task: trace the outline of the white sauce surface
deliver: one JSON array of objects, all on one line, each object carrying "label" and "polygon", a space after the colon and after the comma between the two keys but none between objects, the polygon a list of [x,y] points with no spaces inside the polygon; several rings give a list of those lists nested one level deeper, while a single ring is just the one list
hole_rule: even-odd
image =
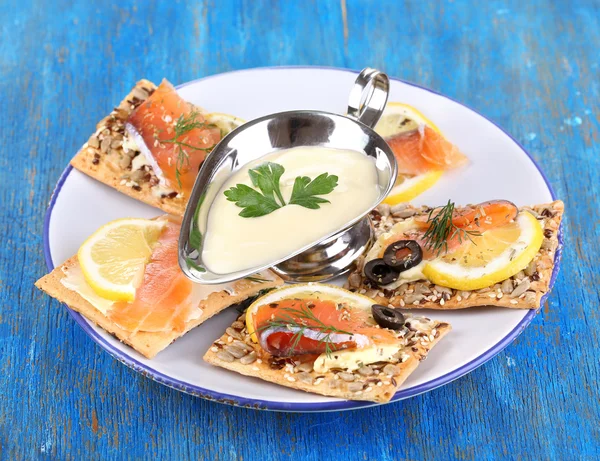
[{"label": "white sauce surface", "polygon": [[[281,259],[339,229],[346,223],[373,207],[380,193],[374,159],[358,151],[335,149],[320,147],[297,147],[276,152],[248,164],[236,172],[227,180],[210,208],[202,258],[204,263],[213,273],[226,274],[259,266]],[[338,185],[331,193],[320,196],[330,201],[321,205],[320,209],[310,209],[297,205],[286,205],[265,216],[250,218],[238,216],[242,209],[226,199],[223,192],[238,184],[252,186],[248,170],[268,161],[280,164],[286,169],[281,179],[281,191],[285,201],[289,202],[295,178],[299,176],[307,176],[312,180],[322,173],[338,176]]]}]

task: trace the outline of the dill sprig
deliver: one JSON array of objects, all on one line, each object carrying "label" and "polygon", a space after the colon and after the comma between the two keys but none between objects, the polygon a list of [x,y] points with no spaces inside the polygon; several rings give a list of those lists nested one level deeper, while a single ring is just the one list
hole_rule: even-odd
[{"label": "dill sprig", "polygon": [[248,276],[244,278],[246,279],[253,282],[262,283],[270,281],[268,280],[260,277],[252,276]]},{"label": "dill sprig", "polygon": [[175,173],[179,188],[182,188],[181,177],[181,171],[185,166],[189,166],[189,155],[185,148],[210,152],[214,146],[206,148],[195,146],[180,140],[180,138],[195,129],[200,128],[217,127],[213,125],[198,121],[197,118],[201,113],[195,109],[187,114],[181,114],[179,118],[176,121],[173,128],[175,132],[174,136],[170,139],[161,141],[161,142],[175,144],[178,148],[178,154]]},{"label": "dill sprig", "polygon": [[[333,334],[343,334],[353,336],[355,333],[348,332],[331,325],[327,325],[317,318],[311,310],[303,305],[300,309],[290,308],[281,309],[286,312],[286,315],[279,315],[258,329],[263,331],[269,328],[275,328],[279,327],[291,329],[297,329],[292,338],[291,352],[295,350],[307,329],[316,330],[320,332],[319,343],[324,343],[326,356],[329,358],[334,350],[332,349],[333,342],[331,336]],[[307,322],[315,322],[308,326]]]},{"label": "dill sprig", "polygon": [[449,200],[445,206],[432,209],[429,213],[428,218],[429,227],[424,235],[425,246],[436,253],[437,256],[448,251],[448,240],[458,237],[460,244],[466,239],[473,241],[471,236],[480,236],[481,232],[462,229],[456,226],[453,222],[453,217],[455,206],[454,202]]}]

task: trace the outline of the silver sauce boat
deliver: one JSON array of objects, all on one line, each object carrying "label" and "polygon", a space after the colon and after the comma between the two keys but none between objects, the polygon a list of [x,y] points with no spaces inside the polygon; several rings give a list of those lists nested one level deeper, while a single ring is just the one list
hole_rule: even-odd
[{"label": "silver sauce boat", "polygon": [[[204,284],[221,284],[246,277],[270,267],[285,280],[292,282],[324,281],[345,273],[351,268],[355,260],[367,250],[372,238],[372,227],[368,213],[386,197],[394,185],[397,173],[395,156],[386,142],[374,129],[386,105],[389,91],[389,81],[386,75],[374,69],[366,68],[359,75],[350,93],[347,116],[322,111],[300,110],[272,114],[247,122],[224,137],[205,160],[196,179],[183,219],[179,243],[179,263],[185,275],[193,281]],[[208,226],[208,218],[211,206],[226,180],[236,171],[248,163],[275,152],[301,146],[317,146],[358,151],[374,158],[380,193],[372,208],[353,218],[335,231],[325,235],[284,258],[244,270],[223,274],[211,272],[202,261],[203,236],[212,231]]]}]

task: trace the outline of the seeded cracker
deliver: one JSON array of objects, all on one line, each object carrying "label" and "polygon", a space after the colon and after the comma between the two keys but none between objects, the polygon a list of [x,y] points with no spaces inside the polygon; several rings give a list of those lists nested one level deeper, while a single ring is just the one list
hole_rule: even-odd
[{"label": "seeded cracker", "polygon": [[[558,238],[559,230],[565,206],[561,200],[547,204],[536,205],[529,207],[521,207],[520,211],[530,212],[537,218],[543,228],[544,238],[541,249],[527,268],[504,282],[475,291],[463,291],[437,286],[426,280],[406,283],[393,290],[386,290],[371,283],[363,274],[364,261],[358,261],[357,268],[349,277],[345,287],[350,290],[360,293],[375,299],[378,304],[391,305],[405,309],[439,309],[444,310],[459,309],[478,306],[494,306],[524,309],[540,309],[542,297],[549,292],[552,273],[556,263],[555,256],[560,251]],[[370,215],[374,222],[376,237],[388,231],[397,223],[418,215],[427,216],[431,208],[423,207],[419,208],[402,204],[391,208],[387,205],[381,205]]]},{"label": "seeded cracker", "polygon": [[150,96],[157,86],[147,80],[140,80],[120,104],[107,116],[98,123],[96,131],[83,146],[71,161],[72,166],[83,173],[131,197],[174,215],[183,216],[187,199],[174,193],[165,195],[152,190],[159,183],[150,166],[146,166],[142,169],[133,172],[131,168],[133,158],[141,153],[134,151],[125,152],[123,148],[123,142],[125,134],[125,123],[131,112]]},{"label": "seeded cracker", "polygon": [[216,292],[200,303],[202,314],[198,319],[189,320],[183,332],[140,332],[133,334],[123,330],[77,293],[67,288],[59,281],[66,276],[64,271],[79,264],[75,255],[63,264],[55,269],[49,274],[38,280],[35,285],[40,289],[59,301],[66,304],[75,311],[80,313],[99,326],[133,348],[141,354],[148,358],[152,358],[178,338],[231,305],[236,304],[258,294],[261,290],[274,288],[284,283],[277,275],[271,273],[272,280],[261,282],[257,282],[244,279],[237,281],[234,286],[235,295],[231,295],[225,291]]},{"label": "seeded cracker", "polygon": [[273,357],[252,341],[245,327],[245,314],[228,328],[223,336],[216,340],[203,357],[206,362],[247,376],[256,377],[269,382],[308,392],[350,400],[363,400],[377,402],[386,402],[390,400],[402,384],[443,336],[451,330],[451,326],[447,323],[440,322],[422,317],[406,317],[406,322],[410,325],[411,319],[415,319],[414,325],[407,329],[403,341],[405,346],[402,351],[404,359],[398,363],[379,363],[365,366],[354,372],[333,370],[323,373],[318,373],[312,369],[312,362],[303,363],[295,362],[291,359]]}]

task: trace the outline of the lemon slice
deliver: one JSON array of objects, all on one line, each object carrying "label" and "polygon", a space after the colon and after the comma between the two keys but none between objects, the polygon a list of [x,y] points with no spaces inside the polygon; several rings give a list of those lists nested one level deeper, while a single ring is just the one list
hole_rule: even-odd
[{"label": "lemon slice", "polygon": [[307,284],[298,284],[287,286],[274,290],[259,298],[250,305],[246,312],[246,328],[252,340],[256,343],[258,339],[255,333],[253,317],[259,307],[268,304],[291,298],[297,299],[310,298],[315,299],[330,300],[339,303],[347,303],[356,308],[370,309],[374,301],[366,296],[354,293],[334,285],[309,283]]},{"label": "lemon slice", "polygon": [[543,231],[537,219],[527,212],[521,212],[512,223],[486,231],[481,236],[472,236],[472,242],[467,242],[455,251],[428,263],[423,269],[423,273],[428,280],[439,285],[460,290],[475,290],[490,286],[509,278],[525,268],[539,251],[543,240]]},{"label": "lemon slice", "polygon": [[441,133],[438,127],[428,118],[415,108],[407,104],[395,102],[390,102],[387,105],[380,119],[375,127],[375,131],[385,139],[406,132],[412,131],[416,129],[421,125],[426,125],[437,132]]},{"label": "lemon slice", "polygon": [[437,170],[414,176],[398,175],[395,186],[394,187],[383,202],[392,206],[401,203],[408,202],[424,192],[431,187],[443,176],[443,170]]},{"label": "lemon slice", "polygon": [[210,113],[205,115],[206,120],[208,123],[216,125],[223,133],[223,137],[224,136],[232,131],[236,128],[247,122],[243,119],[239,118],[229,114],[221,113]]},{"label": "lemon slice", "polygon": [[99,229],[83,243],[78,252],[78,258],[85,280],[96,293],[104,298],[115,301],[134,301],[135,293],[142,280],[145,266],[151,256],[152,250],[166,224],[166,220],[130,219],[119,219],[105,225]]}]

